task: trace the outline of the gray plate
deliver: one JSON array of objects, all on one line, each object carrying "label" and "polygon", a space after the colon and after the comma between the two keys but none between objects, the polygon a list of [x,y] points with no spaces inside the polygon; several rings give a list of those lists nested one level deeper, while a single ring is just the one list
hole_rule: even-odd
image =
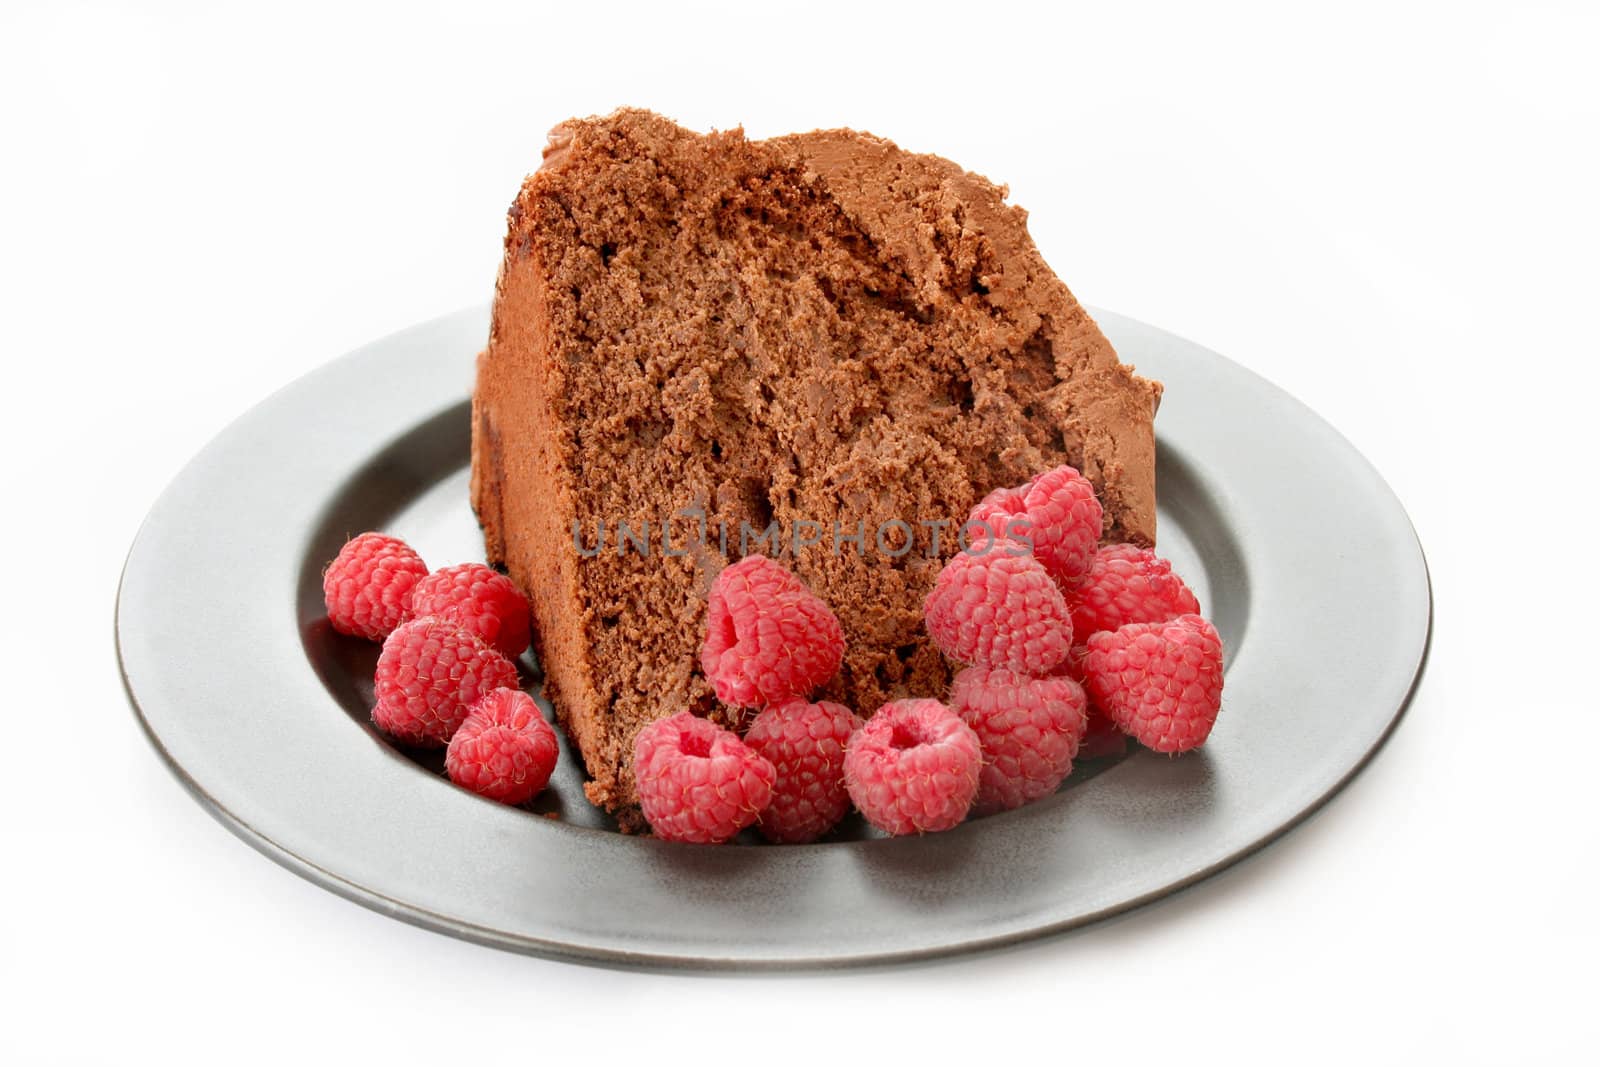
[{"label": "gray plate", "polygon": [[808,966],[901,960],[997,946],[1076,926],[1157,898],[1218,870],[1267,843],[1326,801],[1379,746],[1405,705],[1425,659],[1432,605],[1423,555],[1404,511],[1374,469],[1328,425],[1291,397],[1222,357],[1167,333],[1106,312],[1097,315],[1124,359],[1168,385],[1159,421],[1162,550],[1192,584],[1225,640],[1229,658],[1223,714],[1206,747],[1176,760],[1146,752],[1082,767],[1053,798],[941,834],[888,841],[853,823],[838,840],[804,847],[694,847],[619,835],[583,799],[577,762],[565,751],[553,787],[527,811],[503,807],[458,790],[438,774],[438,758],[398,751],[368,725],[375,646],[333,635],[322,616],[320,572],[347,535],[375,527],[406,537],[433,566],[482,558],[482,544],[466,498],[472,358],[487,335],[486,311],[476,308],[423,324],[360,349],[275,394],[212,441],[159,499],[133,544],[118,596],[117,641],[127,689],[156,748],[196,798],[241,837],[294,872],[383,913],[481,943],[560,957],[641,965]]}]

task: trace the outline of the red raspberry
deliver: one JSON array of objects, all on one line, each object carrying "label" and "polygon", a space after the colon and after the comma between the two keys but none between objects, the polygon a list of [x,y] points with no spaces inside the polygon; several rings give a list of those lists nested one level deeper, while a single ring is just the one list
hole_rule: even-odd
[{"label": "red raspberry", "polygon": [[1089,638],[1085,669],[1087,688],[1094,701],[1126,733],[1154,751],[1173,753],[1189,750],[1204,742],[1212,729],[1220,707],[1223,684],[1223,656],[1220,638],[1212,625],[1198,615],[1186,614],[1172,621],[1128,624],[1113,631],[1094,634]]},{"label": "red raspberry", "polygon": [[1070,587],[1088,571],[1102,532],[1102,510],[1090,482],[1071,466],[1061,466],[1041,474],[1024,486],[998,490],[990,494],[973,509],[967,521],[986,524],[995,537],[1026,538],[1049,573],[1064,587]]},{"label": "red raspberry", "polygon": [[[1076,759],[1083,760],[1122,755],[1126,750],[1126,737],[1100,708],[1090,699],[1087,706],[1087,724]],[[1072,680],[1085,687],[1084,664],[1089,649],[1082,645],[1075,645],[1055,673]]]},{"label": "red raspberry", "polygon": [[986,538],[992,540],[1031,538],[1032,525],[1026,515],[1026,492],[1028,485],[1018,487],[1002,487],[991,492],[973,507],[968,517],[966,531],[969,544],[982,548]]},{"label": "red raspberry", "polygon": [[1075,636],[1083,642],[1093,633],[1112,630],[1128,624],[1167,621],[1184,614],[1198,614],[1200,609],[1196,597],[1173,571],[1170,562],[1155,555],[1154,551],[1127,544],[1115,544],[1099,549],[1083,581],[1068,594]]},{"label": "red raspberry", "polygon": [[452,782],[488,798],[516,806],[526,802],[545,788],[557,762],[559,747],[554,730],[541,714],[533,699],[518,689],[505,688],[493,690],[475,705],[450,740],[444,765]]},{"label": "red raspberry", "polygon": [[1049,673],[1064,659],[1072,644],[1071,620],[1063,596],[1038,559],[1025,553],[1011,554],[1022,546],[1002,541],[985,550],[979,547],[956,554],[943,568],[923,606],[929,635],[946,655],[962,664],[1005,668],[1038,677]]},{"label": "red raspberry", "polygon": [[771,842],[804,843],[817,839],[834,827],[851,807],[843,776],[844,750],[850,736],[862,722],[845,706],[829,702],[809,703],[799,698],[764,709],[756,718],[743,739],[748,746],[775,766],[776,778],[771,800],[759,818],[759,830]]},{"label": "red raspberry", "polygon": [[665,840],[707,844],[723,843],[754,822],[771,801],[776,773],[774,766],[726,729],[685,711],[646,725],[634,739],[634,767],[641,808],[654,833]]},{"label": "red raspberry", "polygon": [[413,591],[411,614],[415,617],[434,616],[453,622],[513,660],[529,647],[530,639],[529,605],[526,599],[509,578],[482,564],[467,563],[440,569],[418,581]]},{"label": "red raspberry", "polygon": [[418,554],[400,539],[369,531],[349,540],[323,573],[323,587],[328,617],[334,629],[339,633],[381,641],[408,617],[414,585],[428,573],[427,567]]},{"label": "red raspberry", "polygon": [[975,810],[986,813],[1013,809],[1054,792],[1069,773],[1087,724],[1086,697],[1079,684],[1066,677],[1030,678],[1006,670],[972,667],[959,672],[954,681],[950,705],[978,736],[984,758]]},{"label": "red raspberry", "polygon": [[872,824],[892,835],[940,831],[955,827],[965,818],[977,795],[982,759],[979,737],[947,706],[931,698],[889,702],[852,735],[846,749],[844,765],[847,790],[855,805]]},{"label": "red raspberry", "polygon": [[431,617],[410,621],[396,628],[385,642],[376,667],[374,722],[381,729],[400,740],[414,745],[442,745],[449,741],[474,704],[495,689],[518,687],[518,674],[511,662],[453,623]]},{"label": "red raspberry", "polygon": [[707,630],[701,656],[702,668],[720,700],[742,708],[779,703],[794,697],[806,697],[838,671],[844,652],[843,630],[833,612],[787,569],[762,555],[752,555],[724,569],[713,583],[709,598]]}]

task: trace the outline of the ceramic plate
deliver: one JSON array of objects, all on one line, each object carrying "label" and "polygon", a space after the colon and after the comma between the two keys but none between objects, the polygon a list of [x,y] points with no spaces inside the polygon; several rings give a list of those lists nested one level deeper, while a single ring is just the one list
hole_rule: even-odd
[{"label": "ceramic plate", "polygon": [[[1420,672],[1429,638],[1431,603],[1424,557],[1403,509],[1374,469],[1320,417],[1262,379],[1198,345],[1111,313],[1096,314],[1124,360],[1167,384],[1158,421],[1161,548],[1195,589],[1228,648],[1224,711],[1207,745],[1177,760],[1143,751],[1082,767],[1053,798],[923,838],[882,839],[855,821],[835,840],[809,846],[695,847],[618,834],[583,798],[578,762],[565,750],[553,786],[527,810],[499,806],[451,786],[439,759],[394,748],[368,722],[376,646],[333,634],[323,614],[319,574],[349,534],[377,528],[405,537],[433,566],[484,558],[467,491],[473,359],[487,335],[487,310],[476,308],[426,323],[353,352],[269,398],[210,443],[159,499],[134,542],[118,594],[117,640],[126,686],[155,748],[196,797],[239,836],[294,872],[383,913],[485,944],[560,957],[650,966],[824,966],[900,960],[997,946],[1065,930],[1161,897],[1262,847],[1326,801],[1372,754],[1401,714]],[[521,664],[530,692],[539,690],[535,663]]]}]

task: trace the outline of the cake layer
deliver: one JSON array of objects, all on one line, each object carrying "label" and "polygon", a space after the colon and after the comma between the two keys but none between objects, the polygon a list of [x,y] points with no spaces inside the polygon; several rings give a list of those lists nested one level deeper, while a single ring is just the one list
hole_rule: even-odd
[{"label": "cake layer", "polygon": [[736,130],[701,136],[643,110],[562,124],[512,206],[488,347],[480,359],[474,402],[472,494],[490,555],[531,597],[547,691],[589,769],[591,799],[638,827],[630,768],[632,738],[643,723],[686,708],[733,723],[739,713],[718,706],[697,666],[709,582],[730,561],[755,550],[784,559],[839,615],[849,644],[841,674],[826,693],[865,714],[901,695],[944,695],[951,673],[923,630],[920,607],[971,505],[989,491],[1065,462],[1081,469],[1101,493],[1107,539],[1153,544],[1155,530],[1153,418],[1161,388],[1122,365],[1096,324],[1044,263],[1004,190],[938,157],[908,153],[867,134],[830,130],[753,143]]}]

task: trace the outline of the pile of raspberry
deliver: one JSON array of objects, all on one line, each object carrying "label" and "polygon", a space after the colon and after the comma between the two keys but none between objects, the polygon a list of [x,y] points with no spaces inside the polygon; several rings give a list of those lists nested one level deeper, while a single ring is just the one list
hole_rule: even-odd
[{"label": "pile of raspberry", "polygon": [[[743,735],[685,711],[648,724],[634,738],[633,765],[641,809],[657,837],[714,845],[752,826],[774,843],[810,843],[830,832],[852,808],[889,835],[942,831],[977,815],[1013,809],[1055,792],[1078,760],[1122,752],[1129,737],[1158,752],[1178,754],[1204,743],[1218,717],[1223,683],[1223,645],[1192,592],[1152,550],[1126,544],[1100,545],[1103,513],[1089,481],[1065,465],[984,498],[967,517],[965,547],[943,567],[923,607],[931,640],[960,668],[945,699],[901,699],[883,705],[864,722],[847,706],[812,698],[838,674],[845,648],[842,625],[829,607],[782,564],[756,554],[723,569],[711,586],[700,666],[720,701],[757,712]],[[366,532],[347,543],[323,576],[329,622],[341,633],[384,642],[376,670],[373,722],[396,740],[415,746],[444,746],[451,781],[508,805],[525,803],[546,787],[559,750],[553,729],[521,688],[514,661],[530,643],[529,604],[509,579],[475,562],[430,572],[416,552],[397,538]]]},{"label": "pile of raspberry", "polygon": [[833,612],[784,566],[758,555],[725,568],[711,588],[701,666],[720,701],[759,711],[744,737],[686,711],[648,725],[637,736],[633,760],[642,810],[656,835],[672,840],[719,844],[752,825],[773,842],[808,842],[829,832],[853,806],[871,823],[892,836],[950,829],[970,816],[1012,809],[1055,792],[1078,759],[1120,753],[1129,737],[1160,753],[1187,752],[1207,739],[1220,708],[1223,674],[1222,643],[1189,589],[1153,551],[1128,544],[1100,545],[1103,511],[1088,480],[1066,465],[984,498],[967,518],[967,547],[946,563],[924,605],[925,624],[935,644],[960,667],[947,699],[892,700],[862,722],[848,707],[811,699],[837,672],[845,650],[842,629]]},{"label": "pile of raspberry", "polygon": [[417,747],[446,746],[445,769],[453,782],[483,796],[511,805],[523,804],[546,788],[560,752],[554,730],[521,687],[515,661],[531,644],[530,606],[512,581],[482,564],[466,563],[431,572],[418,554],[401,539],[370,531],[349,540],[322,575],[327,618],[337,632],[383,643],[375,674],[374,725],[400,742]]},{"label": "pile of raspberry", "polygon": [[833,612],[785,567],[763,556],[754,554],[724,569],[712,583],[700,665],[719,699],[734,707],[758,710],[744,737],[686,711],[647,725],[634,738],[634,769],[641,809],[656,836],[679,841],[720,844],[754,823],[768,840],[784,843],[809,843],[831,830],[850,809],[851,799],[845,788],[846,745],[861,724],[853,712],[839,704],[808,699],[837,673],[845,651],[842,627]]},{"label": "pile of raspberry", "polygon": [[1121,753],[1129,736],[1154,751],[1175,754],[1195,748],[1208,738],[1221,705],[1224,651],[1214,626],[1200,615],[1197,598],[1167,562],[1148,549],[1129,544],[1100,545],[1103,514],[1090,482],[1073,468],[1062,465],[1022,486],[994,491],[974,508],[966,523],[969,547],[949,560],[923,606],[928,633],[948,658],[964,667],[955,677],[950,706],[979,736],[983,757],[976,808],[980,813],[1010,809],[1053,793],[1072,770],[1073,760]]},{"label": "pile of raspberry", "polygon": [[718,575],[710,590],[701,666],[718,699],[739,709],[759,709],[744,737],[686,711],[645,726],[636,737],[634,767],[641,808],[655,835],[677,841],[720,844],[752,824],[769,840],[782,843],[809,843],[830,832],[854,805],[871,823],[895,835],[947,829],[963,821],[977,797],[982,759],[979,735],[938,699],[893,700],[863,722],[847,706],[811,698],[838,673],[845,647],[842,627],[831,609],[782,564],[756,554],[731,565]]}]

